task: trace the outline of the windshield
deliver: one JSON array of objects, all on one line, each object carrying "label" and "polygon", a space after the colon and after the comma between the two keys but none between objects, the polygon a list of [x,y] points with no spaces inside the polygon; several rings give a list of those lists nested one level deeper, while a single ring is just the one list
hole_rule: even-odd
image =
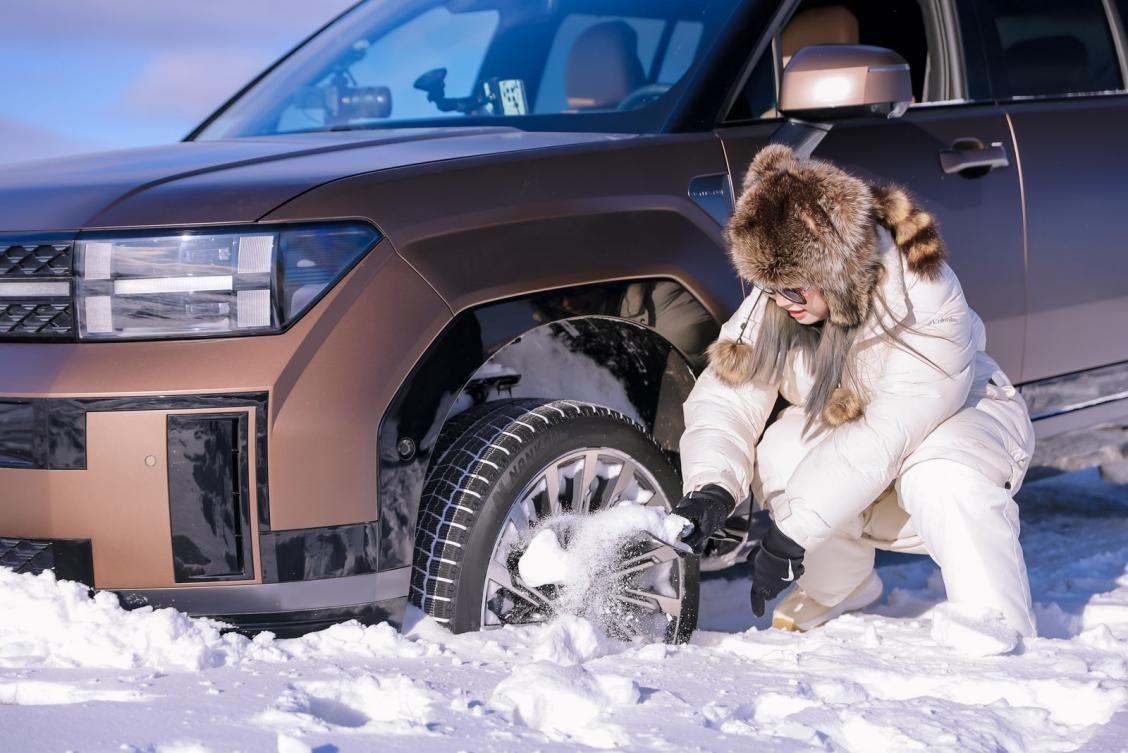
[{"label": "windshield", "polygon": [[703,57],[740,0],[374,0],[358,5],[307,43],[205,124],[194,138],[211,139],[347,129],[472,124],[500,124],[532,129],[591,130],[584,123],[602,115],[601,131],[620,114],[624,126],[651,128]]}]

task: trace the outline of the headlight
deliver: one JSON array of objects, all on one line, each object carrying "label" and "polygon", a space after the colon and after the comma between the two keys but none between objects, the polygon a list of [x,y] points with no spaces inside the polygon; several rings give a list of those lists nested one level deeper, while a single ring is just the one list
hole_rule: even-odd
[{"label": "headlight", "polygon": [[166,233],[86,235],[77,243],[76,298],[80,340],[136,338],[142,339],[280,332],[310,309],[381,237],[373,227],[360,223],[338,223],[314,226],[258,227],[239,229],[197,229]]}]

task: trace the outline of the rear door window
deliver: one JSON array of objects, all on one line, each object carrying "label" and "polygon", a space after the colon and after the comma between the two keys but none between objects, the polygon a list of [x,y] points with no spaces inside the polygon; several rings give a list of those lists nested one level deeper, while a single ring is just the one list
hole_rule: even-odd
[{"label": "rear door window", "polygon": [[1000,99],[1057,96],[1119,91],[1124,88],[1120,65],[1103,0],[977,0],[965,4],[966,11],[977,13],[988,64],[988,74],[993,97]]}]

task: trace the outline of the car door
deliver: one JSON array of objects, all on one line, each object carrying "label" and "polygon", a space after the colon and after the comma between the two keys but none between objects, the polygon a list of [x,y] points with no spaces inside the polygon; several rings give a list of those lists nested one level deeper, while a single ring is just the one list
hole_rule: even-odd
[{"label": "car door", "polygon": [[999,102],[1015,133],[1024,189],[1028,266],[1028,324],[1023,382],[1128,360],[1128,256],[1128,183],[1125,179],[1125,134],[1128,127],[1128,95],[1125,90],[1123,35],[1112,3],[1095,0],[970,0],[961,4],[961,14],[974,17],[981,34],[991,95]]},{"label": "car door", "polygon": [[[1008,374],[1016,376],[1021,372],[1025,331],[1025,279],[1021,191],[1011,132],[1004,112],[993,103],[972,101],[967,97],[960,31],[953,12],[936,12],[936,3],[897,0],[880,4],[848,1],[829,6],[824,2],[800,2],[767,53],[756,63],[718,132],[724,144],[734,185],[738,189],[750,162],[780,122],[773,108],[780,65],[800,46],[816,43],[868,43],[897,50],[911,65],[915,103],[900,120],[872,119],[838,122],[814,153],[868,180],[905,186],[936,218],[969,302],[987,324],[989,350]],[[977,166],[985,157],[995,161],[995,167]]]}]

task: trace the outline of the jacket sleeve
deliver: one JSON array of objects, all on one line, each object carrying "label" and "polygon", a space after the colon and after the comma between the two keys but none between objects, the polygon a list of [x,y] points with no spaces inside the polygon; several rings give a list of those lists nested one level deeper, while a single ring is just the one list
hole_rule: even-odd
[{"label": "jacket sleeve", "polygon": [[[709,364],[700,376],[683,406],[685,429],[679,445],[683,475],[683,492],[687,493],[710,483],[718,484],[730,492],[735,500],[740,501],[748,494],[755,458],[755,449],[776,400],[778,385],[750,381],[735,387],[725,383],[717,375],[713,366]],[[722,327],[718,340],[735,341],[740,335],[741,325],[748,321],[743,337],[743,342],[754,343],[767,299],[755,292],[746,298],[735,314]]]},{"label": "jacket sleeve", "polygon": [[886,351],[869,386],[868,402],[860,419],[832,428],[800,462],[790,480],[783,499],[774,506],[775,519],[781,530],[806,549],[812,548],[843,527],[879,497],[897,475],[903,461],[932,430],[963,407],[971,386],[976,348],[972,328],[972,316],[953,273],[948,268],[939,281],[920,281],[922,306],[914,305],[915,324],[898,334],[905,347],[884,341]]}]

